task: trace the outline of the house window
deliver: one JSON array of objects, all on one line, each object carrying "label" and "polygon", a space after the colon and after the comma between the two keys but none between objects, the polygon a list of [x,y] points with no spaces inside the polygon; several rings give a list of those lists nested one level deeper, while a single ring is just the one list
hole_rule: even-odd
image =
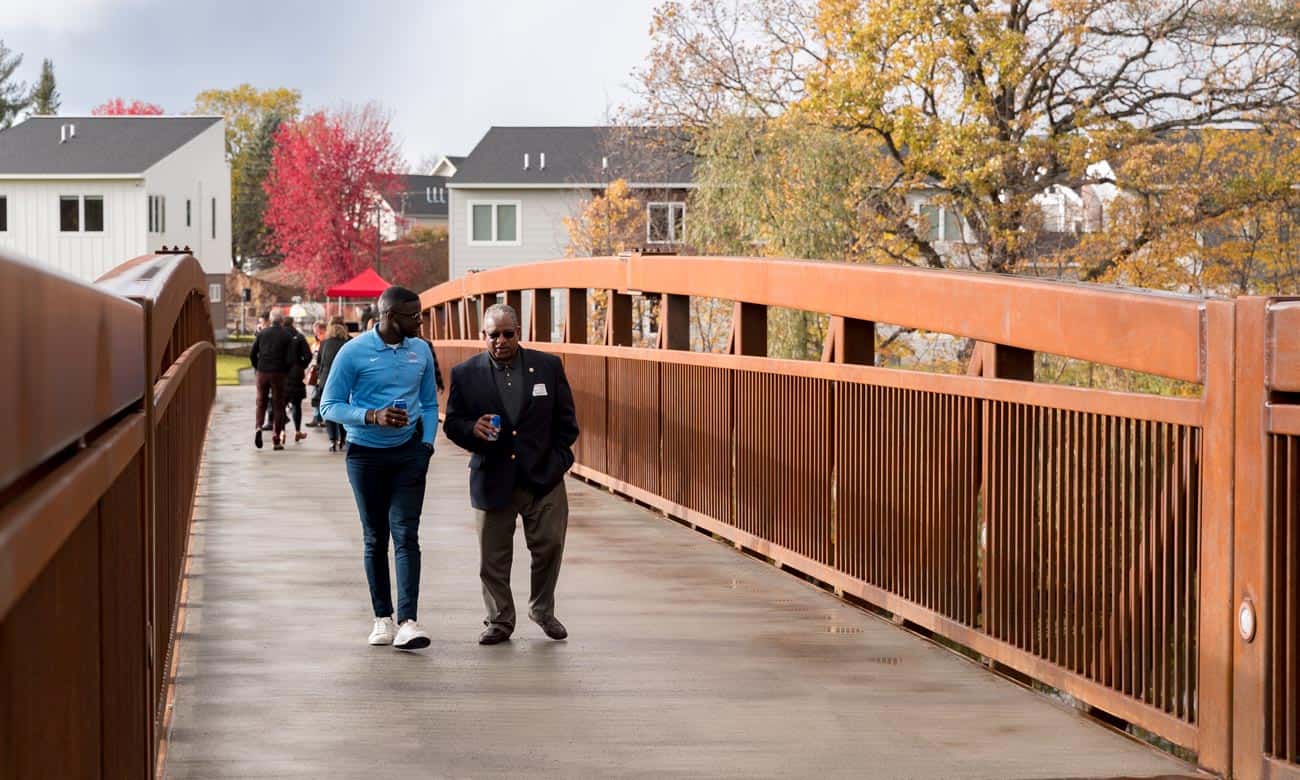
[{"label": "house window", "polygon": [[148,197],[148,207],[149,211],[148,220],[148,232],[153,233],[161,233],[165,232],[165,196],[152,195]]},{"label": "house window", "polygon": [[0,232],[7,232],[7,196],[0,196]]},{"label": "house window", "polygon": [[59,197],[59,210],[60,232],[70,233],[81,232],[104,232],[104,199],[101,195],[69,196]]},{"label": "house window", "polygon": [[186,202],[186,219],[185,217],[187,229],[192,226],[192,204],[191,200],[187,199]]},{"label": "house window", "polygon": [[59,200],[60,232],[80,232],[79,210],[80,206],[80,196],[60,196]]},{"label": "house window", "polygon": [[85,232],[104,232],[104,200],[102,196],[84,196],[83,201],[83,223]]},{"label": "house window", "polygon": [[951,242],[959,242],[963,240],[960,216],[950,208],[933,205],[923,204],[919,208],[917,214],[919,218],[918,231],[922,239],[928,242],[946,241]]},{"label": "house window", "polygon": [[470,244],[496,244],[517,245],[521,244],[519,217],[520,205],[519,201],[495,202],[471,201],[469,205],[469,216],[471,229]]},{"label": "house window", "polygon": [[214,240],[216,237],[216,222],[217,202],[216,198],[211,198],[211,236]]},{"label": "house window", "polygon": [[647,243],[679,243],[684,241],[684,218],[685,204],[680,202],[668,202],[656,203],[652,202],[647,205]]},{"label": "house window", "polygon": [[209,283],[209,302],[214,304],[221,303],[222,295],[222,285],[219,283]]}]

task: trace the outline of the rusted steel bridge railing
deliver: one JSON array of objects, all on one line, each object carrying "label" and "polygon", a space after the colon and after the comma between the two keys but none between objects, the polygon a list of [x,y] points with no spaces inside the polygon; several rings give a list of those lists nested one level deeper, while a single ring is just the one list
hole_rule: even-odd
[{"label": "rusted steel bridge railing", "polygon": [[203,272],[194,257],[151,254],[122,265],[91,287],[0,256],[0,359],[9,369],[0,390],[0,423],[8,433],[0,455],[0,757],[0,777],[147,777],[154,772],[181,576],[204,438],[215,389],[215,353]]},{"label": "rusted steel bridge railing", "polygon": [[[448,366],[477,351],[482,308],[498,298],[532,309],[526,332],[545,336],[530,345],[563,355],[582,425],[575,471],[865,601],[1196,753],[1202,766],[1243,776],[1297,773],[1300,582],[1300,411],[1300,305],[1263,299],[1215,300],[965,273],[738,258],[631,257],[545,262],[473,274],[424,292],[425,328]],[[977,339],[970,375],[944,375],[874,367],[876,322]],[[1065,356],[1200,384],[1199,398],[1168,397],[1032,383],[1035,351]],[[766,358],[768,306],[831,314],[830,340],[823,362]],[[733,300],[731,355],[689,352],[691,296]],[[631,299],[643,293],[659,298],[660,349],[632,348]],[[609,291],[604,344],[587,345],[588,294]],[[565,343],[549,343],[553,293],[565,295]],[[1248,641],[1237,629],[1239,604],[1254,610],[1258,627]]]}]

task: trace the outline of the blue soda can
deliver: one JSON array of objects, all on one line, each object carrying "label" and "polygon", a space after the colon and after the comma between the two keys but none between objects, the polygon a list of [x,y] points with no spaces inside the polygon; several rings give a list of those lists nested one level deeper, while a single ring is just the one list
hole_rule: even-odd
[{"label": "blue soda can", "polygon": [[400,398],[393,401],[392,408],[400,410],[404,412],[407,410],[407,403],[404,398]]},{"label": "blue soda can", "polygon": [[498,437],[501,426],[501,416],[493,414],[490,419],[490,422],[494,429],[495,429],[492,436],[492,440],[495,441]]}]

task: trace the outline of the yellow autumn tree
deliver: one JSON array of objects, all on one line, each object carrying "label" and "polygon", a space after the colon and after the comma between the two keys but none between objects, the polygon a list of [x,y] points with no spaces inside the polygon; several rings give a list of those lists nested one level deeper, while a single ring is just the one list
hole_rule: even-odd
[{"label": "yellow autumn tree", "polygon": [[[858,216],[851,239],[816,246],[822,257],[971,267],[998,272],[1019,272],[1049,253],[1072,275],[1097,280],[1119,278],[1163,285],[1181,277],[1158,271],[1186,267],[1188,252],[1218,220],[1287,212],[1290,195],[1274,185],[1277,180],[1300,181],[1289,156],[1197,179],[1194,206],[1161,212],[1161,206],[1182,197],[1167,189],[1144,190],[1152,178],[1172,183],[1194,158],[1205,131],[1221,128],[1273,131],[1296,124],[1300,78],[1294,4],[1288,0],[835,0],[770,0],[741,4],[717,0],[662,5],[655,17],[651,55],[640,75],[641,119],[694,127],[697,152],[730,189],[709,194],[703,184],[695,197],[718,201],[749,187],[738,199],[748,210],[731,225],[752,225],[733,237],[765,233],[779,241],[825,231],[826,209],[790,206],[834,202],[826,190],[801,185],[789,162],[805,156],[821,131],[827,144],[860,150],[829,170],[848,211]],[[1121,190],[1106,221],[1107,236],[1084,251],[1066,240],[1046,245],[1042,200],[1060,187],[1080,193],[1089,187]],[[929,205],[961,218],[960,255],[940,254],[917,211],[917,195],[923,193]],[[708,155],[730,145],[737,121],[748,123],[752,154]],[[1225,147],[1256,144],[1240,132],[1211,140]]]},{"label": "yellow autumn tree", "polygon": [[1131,285],[1206,294],[1280,293],[1295,289],[1300,257],[1300,232],[1292,229],[1300,209],[1300,134],[1280,125],[1264,129],[1207,129],[1185,132],[1134,147],[1117,159],[1117,178],[1124,182],[1109,211],[1107,229],[1091,235],[1063,254],[1084,271],[1085,278]]},{"label": "yellow autumn tree", "polygon": [[583,202],[577,215],[563,217],[563,223],[569,240],[566,250],[569,257],[609,256],[634,249],[644,240],[644,207],[640,199],[635,196],[625,179],[617,179],[610,183],[604,191]]},{"label": "yellow autumn tree", "polygon": [[[562,219],[569,241],[565,252],[571,257],[586,257],[609,256],[634,249],[644,234],[644,204],[633,194],[625,179],[616,179],[608,185],[604,191],[583,202],[578,213]],[[598,342],[603,335],[608,308],[608,293],[603,290],[592,290],[589,302],[589,342]]]}]

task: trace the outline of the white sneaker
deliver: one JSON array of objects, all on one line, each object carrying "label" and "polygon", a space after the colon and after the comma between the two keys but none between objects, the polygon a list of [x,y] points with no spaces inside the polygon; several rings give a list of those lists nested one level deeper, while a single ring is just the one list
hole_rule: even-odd
[{"label": "white sneaker", "polygon": [[398,649],[407,650],[414,650],[428,647],[431,641],[427,633],[413,620],[407,620],[401,624],[393,641],[393,646]]},{"label": "white sneaker", "polygon": [[373,629],[368,639],[368,643],[375,646],[384,645],[390,645],[393,643],[396,630],[394,622],[391,617],[375,618]]}]

